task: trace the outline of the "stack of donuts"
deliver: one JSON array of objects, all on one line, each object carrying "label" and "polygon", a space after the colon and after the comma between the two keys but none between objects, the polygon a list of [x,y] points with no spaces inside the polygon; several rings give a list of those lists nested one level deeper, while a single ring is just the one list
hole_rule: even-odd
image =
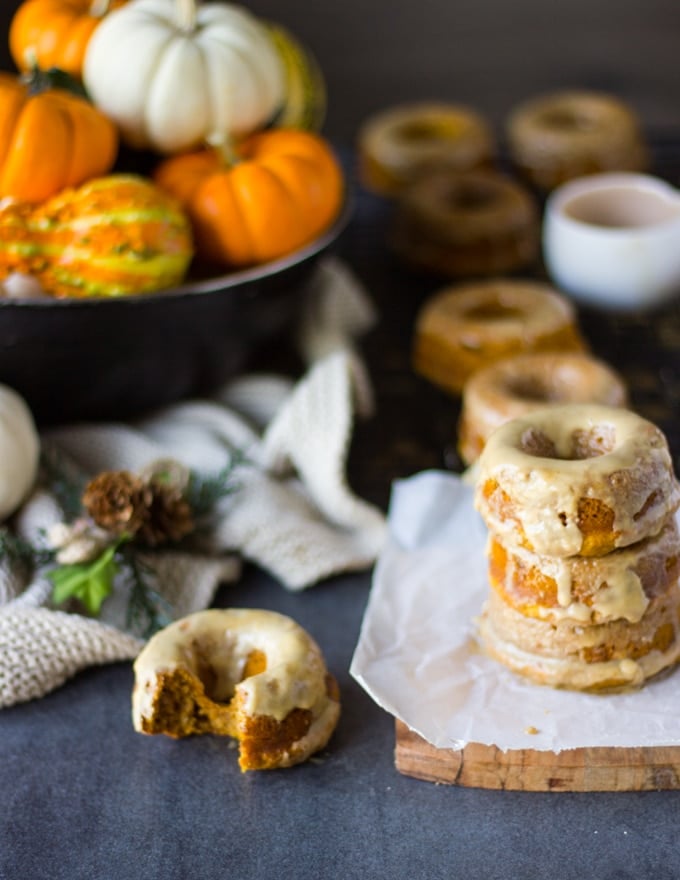
[{"label": "stack of donuts", "polygon": [[487,652],[514,671],[540,684],[583,691],[608,691],[635,687],[676,663],[680,655],[680,541],[675,515],[680,495],[665,437],[655,425],[627,409],[593,405],[566,405],[540,409],[501,425],[488,439],[479,459],[475,503],[489,530],[487,551],[490,591],[480,621],[480,634]]}]

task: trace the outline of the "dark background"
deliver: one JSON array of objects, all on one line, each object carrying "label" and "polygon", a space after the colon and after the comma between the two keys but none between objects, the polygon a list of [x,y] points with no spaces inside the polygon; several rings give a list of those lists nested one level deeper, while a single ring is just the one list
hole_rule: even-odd
[{"label": "dark background", "polygon": [[[537,92],[576,86],[614,90],[637,106],[648,128],[665,129],[675,124],[680,106],[680,4],[674,0],[484,0],[299,0],[255,0],[244,4],[255,13],[286,25],[314,52],[326,76],[330,100],[326,132],[335,139],[350,141],[366,115],[395,102],[433,97],[473,104],[500,128],[511,106]],[[3,33],[20,0],[2,0],[0,17]],[[0,65],[12,67],[4,44],[0,48]]]}]

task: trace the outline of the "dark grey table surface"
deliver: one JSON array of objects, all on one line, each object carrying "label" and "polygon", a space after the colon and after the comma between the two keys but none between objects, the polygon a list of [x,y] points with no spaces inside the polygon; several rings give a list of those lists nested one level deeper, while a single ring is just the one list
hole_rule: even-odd
[{"label": "dark grey table surface", "polygon": [[[344,713],[329,747],[313,762],[284,772],[240,774],[230,744],[210,737],[176,742],[134,734],[130,721],[131,666],[126,663],[88,670],[46,698],[0,712],[0,880],[174,878],[426,878],[660,880],[680,877],[680,792],[560,794],[493,792],[435,785],[402,776],[393,768],[394,720],[376,706],[348,674],[370,586],[370,573],[336,578],[299,595],[288,593],[267,575],[250,567],[239,585],[222,589],[217,604],[272,608],[291,615],[316,636],[341,687]],[[330,104],[327,131],[344,148],[352,167],[351,145],[358,124],[368,112],[405,99],[438,96],[474,103],[500,125],[507,108],[529,94],[567,84],[613,89],[636,104],[650,130],[662,134],[660,156],[677,184],[674,133],[680,122],[680,77],[676,74],[680,34],[680,5],[673,0],[573,0],[569,4],[472,0],[458,2],[313,4],[302,0],[256,0],[251,8],[288,24],[314,48],[328,77]],[[377,416],[356,429],[350,464],[351,483],[363,494],[385,507],[392,479],[428,466],[456,466],[453,444],[456,413],[453,403],[409,374],[408,355],[413,315],[434,282],[402,272],[383,243],[390,212],[383,203],[360,192],[354,219],[338,248],[377,299],[382,324],[365,342],[365,352],[377,389]],[[659,354],[654,324],[643,320],[617,321],[583,314],[591,341],[633,381],[638,407],[665,424],[678,462],[678,333]],[[662,320],[677,329],[680,319],[676,308]],[[18,0],[3,0],[5,20]]]}]

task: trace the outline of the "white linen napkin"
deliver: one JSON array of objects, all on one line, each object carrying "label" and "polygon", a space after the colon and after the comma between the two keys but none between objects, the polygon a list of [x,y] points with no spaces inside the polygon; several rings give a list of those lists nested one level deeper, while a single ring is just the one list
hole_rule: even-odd
[{"label": "white linen napkin", "polygon": [[[321,262],[307,294],[309,305],[300,329],[300,349],[312,366],[297,383],[283,376],[244,376],[230,382],[211,399],[180,402],[133,424],[81,424],[45,431],[42,443],[57,450],[89,476],[109,470],[140,471],[156,462],[172,459],[206,477],[221,471],[236,451],[240,457],[234,473],[235,491],[219,501],[216,522],[200,555],[160,552],[147,554],[142,558],[173,618],[209,606],[220,583],[239,579],[242,559],[251,560],[273,574],[287,589],[302,590],[338,572],[367,568],[374,562],[386,537],[384,513],[355,495],[344,477],[354,415],[371,415],[371,385],[351,342],[376,320],[369,298],[343,264],[330,257]],[[51,601],[52,586],[43,572],[27,580],[5,557],[0,566],[0,707],[40,697],[89,665],[135,658],[144,641],[125,620],[130,588],[121,582],[103,604],[99,620],[53,608]],[[55,498],[39,487],[14,520],[16,535],[35,544],[43,541],[50,526],[64,518]]]}]

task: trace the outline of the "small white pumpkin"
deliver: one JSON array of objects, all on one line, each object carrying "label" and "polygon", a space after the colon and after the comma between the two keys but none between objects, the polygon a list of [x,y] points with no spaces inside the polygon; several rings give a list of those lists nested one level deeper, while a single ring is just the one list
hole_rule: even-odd
[{"label": "small white pumpkin", "polygon": [[197,7],[196,0],[134,0],[112,12],[100,23],[88,45],[83,68],[84,85],[95,104],[119,126],[123,139],[136,148],[149,148],[164,154],[184,152],[210,142],[242,136],[263,126],[278,110],[284,99],[285,72],[278,52],[266,26],[245,9],[228,3],[210,3]]},{"label": "small white pumpkin", "polygon": [[29,494],[35,483],[38,469],[40,446],[39,438],[32,415],[25,401],[17,392],[6,386],[0,384],[0,522],[16,511]]}]

